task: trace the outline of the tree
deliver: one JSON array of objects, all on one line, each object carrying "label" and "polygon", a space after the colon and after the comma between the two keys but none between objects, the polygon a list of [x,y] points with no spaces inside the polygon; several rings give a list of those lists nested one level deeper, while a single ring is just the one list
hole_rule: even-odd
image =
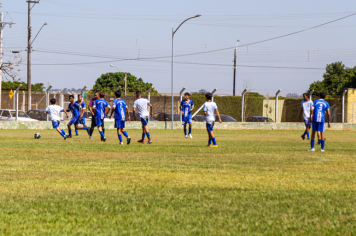
[{"label": "tree", "polygon": [[342,62],[336,62],[326,66],[326,71],[323,75],[323,81],[317,81],[309,85],[309,93],[311,90],[318,91],[324,91],[331,95],[341,94],[345,90],[348,88],[354,88],[356,85],[356,67],[351,68],[347,68]]},{"label": "tree", "polygon": [[[27,84],[23,82],[15,81],[6,81],[8,82],[2,81],[2,90],[15,90],[20,84],[22,85],[20,89],[21,90],[27,90]],[[32,84],[31,87],[32,91],[43,91],[45,88],[43,83]]]},{"label": "tree", "polygon": [[23,60],[22,59],[19,55],[15,55],[13,59],[3,63],[0,66],[0,68],[4,74],[5,79],[7,76],[11,78],[11,80],[15,81],[19,75],[20,69],[18,69]]},{"label": "tree", "polygon": [[[97,92],[104,91],[102,92],[109,93],[113,93],[119,87],[117,86],[121,86],[121,90],[124,91],[125,85],[125,73],[127,76],[127,94],[129,95],[133,95],[138,90],[142,92],[143,94],[147,92],[150,87],[152,87],[152,83],[144,83],[144,81],[140,78],[138,79],[134,76],[129,73],[119,72],[115,72],[117,73],[110,73],[102,74],[96,81],[94,86],[93,87],[92,91]],[[158,92],[152,88],[151,93],[153,95],[158,95]]]}]

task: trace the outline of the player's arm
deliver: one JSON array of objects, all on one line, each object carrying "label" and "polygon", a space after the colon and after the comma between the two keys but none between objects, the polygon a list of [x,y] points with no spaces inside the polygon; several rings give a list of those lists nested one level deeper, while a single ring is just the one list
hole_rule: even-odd
[{"label": "player's arm", "polygon": [[184,113],[182,109],[182,107],[183,101],[182,101],[179,108],[180,108],[181,114],[184,115]]},{"label": "player's arm", "polygon": [[219,111],[218,110],[217,108],[216,110],[215,110],[218,116],[220,124],[221,122],[222,124],[222,122]]},{"label": "player's arm", "polygon": [[132,120],[131,119],[130,114],[128,107],[126,107],[126,111],[128,115],[128,121]]},{"label": "player's arm", "polygon": [[194,105],[192,105],[191,110],[192,112],[194,109]]},{"label": "player's arm", "polygon": [[301,107],[301,109],[299,119],[302,119],[303,109],[303,107]]},{"label": "player's arm", "polygon": [[60,112],[65,112],[65,113],[67,117],[68,119],[69,117],[69,116],[66,110],[64,109]]},{"label": "player's arm", "polygon": [[116,106],[113,105],[113,109],[111,109],[110,120],[112,117]]},{"label": "player's arm", "polygon": [[152,118],[153,116],[153,107],[151,103],[148,103],[148,106],[150,106],[150,114]]},{"label": "player's arm", "polygon": [[133,120],[136,121],[136,118],[135,111],[137,109],[133,108]]},{"label": "player's arm", "polygon": [[312,107],[310,111],[310,119],[312,123],[313,120],[313,115],[314,107]]},{"label": "player's arm", "polygon": [[331,126],[330,121],[331,123],[331,116],[330,111],[331,110],[327,109],[328,119],[328,125],[329,129]]}]

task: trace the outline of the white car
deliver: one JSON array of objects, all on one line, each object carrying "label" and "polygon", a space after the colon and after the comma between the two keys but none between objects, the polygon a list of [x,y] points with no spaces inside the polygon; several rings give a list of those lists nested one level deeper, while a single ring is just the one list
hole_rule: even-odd
[{"label": "white car", "polygon": [[[15,121],[16,119],[16,110],[8,110],[2,109],[4,110],[0,110],[0,121]],[[18,121],[37,121],[39,120],[32,119],[23,111],[18,110]]]}]

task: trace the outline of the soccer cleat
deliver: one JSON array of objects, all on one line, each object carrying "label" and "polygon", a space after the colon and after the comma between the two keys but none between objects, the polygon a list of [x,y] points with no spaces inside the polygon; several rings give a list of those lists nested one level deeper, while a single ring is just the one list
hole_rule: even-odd
[{"label": "soccer cleat", "polygon": [[127,145],[129,145],[131,141],[131,138],[129,136],[127,139]]},{"label": "soccer cleat", "polygon": [[77,134],[75,134],[75,136],[80,136]]},{"label": "soccer cleat", "polygon": [[207,147],[211,147],[213,145],[209,144],[208,143]]},{"label": "soccer cleat", "polygon": [[325,152],[325,150],[323,149],[321,149],[321,152]]},{"label": "soccer cleat", "polygon": [[72,136],[68,135],[67,134],[67,138],[72,138]]},{"label": "soccer cleat", "polygon": [[67,138],[67,135],[64,135],[64,140],[68,139]]},{"label": "soccer cleat", "polygon": [[185,138],[188,138],[187,134],[186,136],[185,134]]},{"label": "soccer cleat", "polygon": [[212,145],[210,147],[218,148],[217,147],[219,146],[217,145]]},{"label": "soccer cleat", "polygon": [[93,139],[93,137],[91,136],[89,136],[89,139]]},{"label": "soccer cleat", "polygon": [[300,137],[304,140],[305,140],[305,136],[303,135]]},{"label": "soccer cleat", "polygon": [[154,141],[150,140],[149,139],[148,144],[152,144],[152,142]]},{"label": "soccer cleat", "polygon": [[316,150],[313,148],[312,148],[307,151],[311,151],[314,152]]},{"label": "soccer cleat", "polygon": [[123,141],[122,143],[121,141],[120,145],[124,145]]},{"label": "soccer cleat", "polygon": [[307,138],[307,140],[310,140],[310,138]]},{"label": "soccer cleat", "polygon": [[193,138],[191,134],[189,134],[189,138],[193,139],[191,138]]},{"label": "soccer cleat", "polygon": [[106,141],[106,137],[103,137],[102,140],[104,143]]},{"label": "soccer cleat", "polygon": [[143,144],[144,143],[146,142],[142,139],[138,141],[136,141]]}]

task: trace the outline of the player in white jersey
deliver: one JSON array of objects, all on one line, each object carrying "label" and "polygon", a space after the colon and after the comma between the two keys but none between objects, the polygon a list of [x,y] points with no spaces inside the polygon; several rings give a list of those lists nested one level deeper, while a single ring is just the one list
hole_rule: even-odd
[{"label": "player in white jersey", "polygon": [[303,113],[303,118],[306,128],[304,134],[301,136],[304,141],[305,139],[305,135],[307,135],[307,139],[310,140],[309,131],[311,127],[310,116],[310,112],[313,106],[313,102],[309,99],[309,97],[307,93],[304,93],[303,96],[303,100],[301,104],[300,118],[301,118]]},{"label": "player in white jersey", "polygon": [[55,97],[50,100],[51,105],[46,108],[45,113],[49,115],[50,119],[52,122],[53,128],[57,130],[62,137],[66,140],[68,136],[67,135],[63,129],[59,126],[60,122],[60,112],[65,112],[68,119],[69,117],[67,111],[61,107],[57,105],[55,105],[56,101]]},{"label": "player in white jersey", "polygon": [[153,112],[152,105],[147,99],[143,98],[141,98],[141,92],[139,91],[136,92],[136,96],[137,100],[134,102],[133,109],[133,117],[136,122],[136,118],[135,113],[137,109],[139,114],[139,115],[142,125],[142,139],[137,142],[141,143],[145,143],[144,139],[146,135],[148,139],[148,144],[151,144],[152,142],[148,128],[149,114],[148,109],[148,105],[150,108],[150,112],[151,116],[153,116]]},{"label": "player in white jersey", "polygon": [[[209,138],[208,146],[211,147],[218,147],[218,145],[216,143],[215,136],[213,132],[213,129],[215,121],[215,112],[217,113],[219,120],[220,123],[223,123],[222,122],[216,103],[211,101],[212,99],[212,94],[210,93],[206,93],[205,95],[206,101],[204,104],[204,106],[203,111],[206,116],[206,126]],[[213,145],[212,143],[213,141]]]}]

